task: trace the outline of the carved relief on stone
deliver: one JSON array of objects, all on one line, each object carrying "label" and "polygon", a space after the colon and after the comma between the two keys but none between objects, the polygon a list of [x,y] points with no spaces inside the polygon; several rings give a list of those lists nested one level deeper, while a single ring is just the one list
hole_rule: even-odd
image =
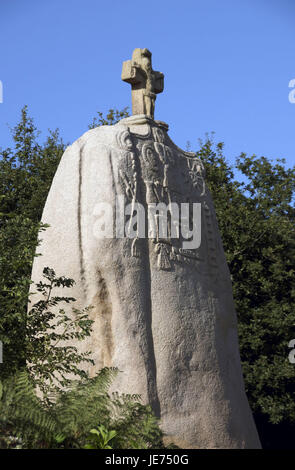
[{"label": "carved relief on stone", "polygon": [[193,185],[198,191],[201,197],[205,194],[205,188],[204,169],[203,163],[196,157],[192,159],[188,158],[187,157],[187,162],[189,170],[189,175],[191,179]]},{"label": "carved relief on stone", "polygon": [[157,264],[158,268],[163,270],[167,270],[171,269],[170,255],[171,251],[171,246],[165,243],[158,242],[155,246],[155,251],[158,255],[157,260]]},{"label": "carved relief on stone", "polygon": [[[215,235],[215,229],[212,212],[206,200],[205,181],[204,176],[205,170],[202,162],[197,158],[171,145],[166,133],[163,129],[152,125],[146,136],[135,135],[127,129],[118,134],[117,142],[121,149],[125,151],[121,156],[119,164],[119,179],[128,201],[135,205],[136,201],[147,207],[151,204],[159,204],[163,203],[167,206],[172,203],[176,203],[179,208],[182,202],[202,202],[202,239],[205,245],[198,249],[183,249],[182,244],[183,240],[179,224],[172,227],[173,220],[168,210],[167,227],[167,236],[160,238],[160,228],[161,218],[158,213],[148,215],[155,218],[152,222],[156,232],[152,240],[154,246],[153,250],[157,256],[157,269],[166,270],[173,269],[174,263],[183,263],[197,267],[207,259],[211,270],[216,268],[217,264],[218,248]],[[137,248],[137,238],[131,242],[131,256],[141,256]],[[189,211],[189,226],[193,227],[192,211]],[[183,178],[178,178],[180,173]],[[177,233],[176,237],[170,236]],[[148,238],[152,235],[147,233]],[[206,246],[206,257],[204,252]],[[146,222],[146,227],[150,226]]]},{"label": "carved relief on stone", "polygon": [[119,178],[120,182],[129,201],[136,201],[137,196],[137,192],[138,176],[136,169],[136,155],[134,149],[131,133],[128,129],[125,129],[117,134],[117,141],[119,148],[123,150],[120,155],[119,168]]},{"label": "carved relief on stone", "polygon": [[161,128],[157,127],[153,127],[152,130],[153,138],[155,142],[157,142],[164,143],[165,139],[165,135],[163,130]]},{"label": "carved relief on stone", "polygon": [[[117,137],[117,141],[119,145],[125,152],[121,153],[119,163],[119,182],[128,201],[131,205],[131,214],[133,214],[135,209],[135,205],[138,201],[138,193],[139,177],[137,163],[137,157],[132,136],[128,128],[119,133]],[[138,233],[138,226],[137,229],[137,236],[131,240],[131,255],[135,257],[140,256],[138,245],[139,238]],[[131,230],[132,217],[130,217],[130,224],[128,230]]]}]

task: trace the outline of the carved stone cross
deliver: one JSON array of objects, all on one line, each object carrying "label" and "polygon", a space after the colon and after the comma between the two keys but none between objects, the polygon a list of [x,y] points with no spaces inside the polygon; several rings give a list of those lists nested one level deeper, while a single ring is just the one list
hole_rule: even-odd
[{"label": "carved stone cross", "polygon": [[156,96],[156,94],[161,93],[164,88],[164,74],[157,71],[153,71],[151,61],[151,52],[147,49],[136,48],[133,52],[131,60],[123,62],[122,73],[121,77],[123,81],[130,83],[132,87],[132,115],[144,114],[154,118],[154,111]]}]

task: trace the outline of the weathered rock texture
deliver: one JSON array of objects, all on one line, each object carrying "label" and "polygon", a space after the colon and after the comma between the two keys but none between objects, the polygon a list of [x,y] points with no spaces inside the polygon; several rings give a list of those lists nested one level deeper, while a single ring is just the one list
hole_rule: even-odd
[{"label": "weathered rock texture", "polygon": [[[205,185],[203,164],[194,154],[182,151],[169,138],[166,125],[142,115],[125,119],[113,126],[105,126],[90,130],[65,151],[53,181],[43,214],[43,222],[51,225],[42,236],[41,257],[34,259],[33,280],[41,280],[43,266],[53,267],[58,274],[73,278],[77,282],[71,294],[78,299],[78,307],[93,305],[94,332],[88,343],[83,344],[84,350],[92,349],[96,364],[91,371],[92,375],[104,366],[116,366],[122,371],[114,384],[114,389],[120,392],[141,394],[144,401],[150,403],[161,419],[161,425],[169,440],[184,448],[258,448],[260,444],[245,393],[239,355],[236,318],[229,271],[227,266],[211,197]],[[151,202],[201,202],[202,236],[198,250],[182,249],[180,239],[163,240],[118,238],[97,239],[95,227],[99,221],[98,202],[109,202],[115,211],[116,197],[124,196],[127,202],[138,201],[145,206]]]}]

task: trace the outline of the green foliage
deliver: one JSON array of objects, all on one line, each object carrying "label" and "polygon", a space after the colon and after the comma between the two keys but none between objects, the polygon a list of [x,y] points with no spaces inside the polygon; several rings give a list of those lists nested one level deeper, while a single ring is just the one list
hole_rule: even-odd
[{"label": "green foliage", "polygon": [[14,149],[9,148],[0,152],[0,183],[1,207],[2,217],[0,223],[1,228],[8,215],[12,218],[17,214],[36,222],[40,221],[44,204],[54,175],[58,164],[65,149],[65,145],[59,135],[59,130],[50,131],[45,143],[41,145],[38,141],[39,134],[32,120],[28,115],[27,106],[22,109],[20,122],[12,130],[12,135],[14,143]]},{"label": "green foliage", "polygon": [[103,425],[99,425],[96,430],[95,428],[90,430],[90,434],[88,438],[88,443],[83,447],[86,449],[113,449],[110,445],[110,441],[116,436],[117,432],[115,431],[108,431]]},{"label": "green foliage", "polygon": [[[94,322],[88,318],[89,307],[81,311],[72,307],[71,314],[63,308],[56,312],[56,306],[61,303],[65,305],[75,303],[75,298],[64,296],[52,296],[55,288],[69,288],[73,286],[74,280],[63,277],[56,277],[54,270],[44,267],[43,274],[45,280],[36,284],[36,290],[42,294],[43,299],[38,301],[27,314],[25,330],[25,355],[27,363],[27,369],[35,386],[41,391],[44,399],[49,400],[54,390],[67,387],[72,383],[73,377],[87,378],[88,374],[83,369],[83,364],[94,364],[89,352],[79,353],[78,348],[72,344],[83,340],[91,334],[91,327]],[[55,312],[50,311],[54,306]]]},{"label": "green foliage", "polygon": [[43,145],[37,143],[38,133],[32,119],[28,116],[27,107],[23,107],[20,123],[11,130],[15,148],[0,151],[0,339],[3,343],[4,361],[0,368],[0,377],[4,377],[15,372],[19,368],[23,367],[26,361],[24,341],[27,303],[33,257],[38,243],[37,239],[38,233],[47,227],[40,223],[41,215],[53,176],[65,147],[57,131],[51,132]]},{"label": "green foliage", "polygon": [[126,107],[121,110],[120,111],[116,109],[110,109],[106,115],[106,117],[104,117],[102,112],[97,112],[97,116],[94,117],[92,122],[88,127],[89,129],[93,129],[99,126],[106,125],[112,125],[116,124],[120,120],[129,116],[128,107]]},{"label": "green foliage", "polygon": [[15,372],[19,368],[24,366],[26,360],[25,351],[25,331],[26,315],[28,299],[28,291],[30,284],[31,265],[34,251],[37,245],[37,236],[40,225],[27,218],[17,214],[13,217],[6,220],[0,230],[0,339],[3,344],[3,357],[4,361],[0,368],[0,378]]},{"label": "green foliage", "polygon": [[[9,447],[8,435],[13,442],[17,441],[22,448],[109,448],[110,440],[113,448],[162,448],[162,434],[158,426],[158,422],[148,407],[141,405],[138,401],[138,396],[125,395],[112,397],[108,393],[109,386],[118,372],[114,369],[103,369],[96,377],[73,382],[71,387],[67,391],[57,390],[55,394],[55,400],[49,404],[41,400],[35,393],[33,384],[27,372],[19,372],[3,382],[3,392],[0,401],[0,425],[2,438],[1,443],[2,447]],[[96,438],[89,443],[89,432]]]},{"label": "green foliage", "polygon": [[55,421],[46,410],[42,404],[42,401],[36,396],[34,387],[26,371],[19,371],[2,382],[2,394],[0,402],[0,447],[5,448],[10,447],[14,448],[16,442],[22,447],[27,444],[29,446],[40,436],[42,441],[50,439],[51,434],[55,432]]}]

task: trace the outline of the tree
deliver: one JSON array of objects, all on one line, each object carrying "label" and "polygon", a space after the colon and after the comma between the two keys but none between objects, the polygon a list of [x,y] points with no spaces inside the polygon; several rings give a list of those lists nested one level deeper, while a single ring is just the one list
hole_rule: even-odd
[{"label": "tree", "polygon": [[0,377],[12,373],[25,364],[25,324],[32,263],[38,242],[38,233],[46,228],[40,221],[44,204],[54,175],[65,146],[59,136],[58,131],[50,132],[44,144],[40,144],[37,139],[39,134],[32,120],[28,115],[27,106],[22,109],[20,123],[11,130],[15,148],[9,148],[1,151],[0,156],[0,298],[0,339],[3,343],[4,361],[0,368]]},{"label": "tree", "polygon": [[[85,363],[95,365],[91,357],[91,351],[80,353],[73,342],[82,341],[91,334],[93,321],[89,317],[88,313],[91,307],[79,310],[74,307],[75,298],[65,296],[57,296],[53,294],[56,287],[69,288],[73,286],[75,280],[64,277],[56,277],[54,270],[47,267],[43,270],[43,280],[36,284],[30,295],[34,298],[34,289],[41,294],[41,299],[34,304],[26,316],[24,340],[24,345],[26,364],[26,369],[34,386],[42,393],[42,399],[50,402],[50,396],[55,390],[65,389],[70,386],[74,378],[87,379],[88,373],[82,368]],[[71,315],[62,308],[56,309],[60,303],[64,306],[68,304],[72,305],[72,311]],[[54,308],[55,312],[50,311]]]},{"label": "tree", "polygon": [[103,113],[99,111],[97,112],[97,116],[94,117],[92,123],[88,126],[89,130],[103,125],[112,125],[116,124],[120,120],[129,116],[128,107],[126,107],[121,110],[113,109],[109,110],[105,117],[104,117]]},{"label": "tree", "polygon": [[7,219],[19,214],[36,222],[40,222],[41,217],[44,204],[48,194],[52,180],[61,157],[66,147],[61,138],[58,130],[53,131],[49,131],[49,135],[43,144],[38,143],[38,138],[40,134],[37,130],[32,119],[28,115],[28,110],[26,105],[21,112],[21,119],[18,125],[11,129],[14,145],[13,149],[9,148],[1,151],[0,156],[0,165],[1,175],[0,184],[1,206],[1,226]]}]

